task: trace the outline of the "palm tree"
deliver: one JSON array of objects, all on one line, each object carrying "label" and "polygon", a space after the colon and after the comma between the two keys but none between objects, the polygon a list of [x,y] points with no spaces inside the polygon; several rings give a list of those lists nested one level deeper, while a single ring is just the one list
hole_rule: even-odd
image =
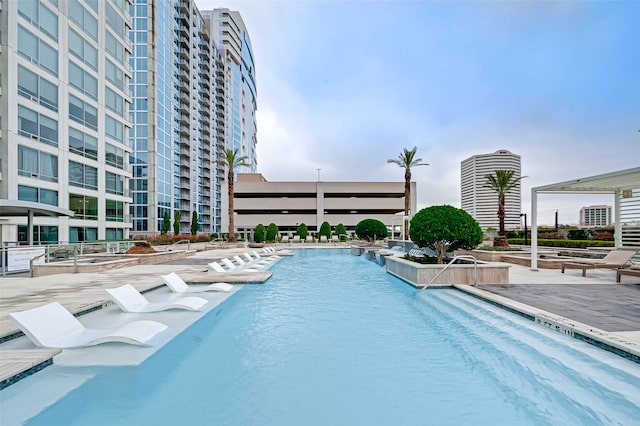
[{"label": "palm tree", "polygon": [[514,177],[515,171],[511,170],[496,170],[494,174],[486,175],[487,183],[485,187],[492,189],[498,193],[498,205],[499,231],[498,236],[503,237],[506,235],[505,230],[505,194],[519,185],[520,181],[524,176],[519,177],[515,176]]},{"label": "palm tree", "polygon": [[229,242],[236,242],[235,232],[234,215],[234,191],[235,169],[241,166],[250,166],[247,162],[248,158],[247,156],[240,156],[239,149],[226,149],[222,158],[215,161],[219,165],[228,168],[227,176],[228,186],[228,204],[229,226],[228,232],[229,234]]},{"label": "palm tree", "polygon": [[[414,148],[410,150],[403,148],[403,152],[399,155],[397,159],[388,159],[386,163],[393,163],[405,169],[404,205],[404,215],[408,217],[409,213],[410,202],[411,168],[419,166],[428,165],[427,163],[423,163],[421,158],[415,158],[417,147],[414,146]],[[404,221],[404,235],[407,240],[409,237],[409,223],[406,218]]]}]

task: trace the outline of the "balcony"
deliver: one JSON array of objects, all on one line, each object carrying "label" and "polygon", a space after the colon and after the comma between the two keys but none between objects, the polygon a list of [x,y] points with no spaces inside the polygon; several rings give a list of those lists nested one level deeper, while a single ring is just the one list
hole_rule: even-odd
[{"label": "balcony", "polygon": [[190,118],[188,114],[180,114],[178,117],[178,119],[181,124],[186,124],[187,126],[186,125],[187,129],[190,122]]},{"label": "balcony", "polygon": [[[180,59],[177,64],[180,69],[183,70],[188,76],[189,70],[189,64],[188,60],[184,59]],[[182,76],[182,73],[181,74]]]}]

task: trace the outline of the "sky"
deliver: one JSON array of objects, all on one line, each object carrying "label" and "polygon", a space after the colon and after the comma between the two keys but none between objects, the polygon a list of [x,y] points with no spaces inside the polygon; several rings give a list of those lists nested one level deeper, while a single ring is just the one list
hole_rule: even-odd
[{"label": "sky", "polygon": [[[398,157],[404,148],[417,147],[417,156],[430,165],[411,169],[417,185],[418,208],[444,204],[460,207],[460,163],[469,157],[506,149],[522,157],[522,213],[530,213],[531,188],[640,166],[640,1],[374,1],[292,0],[288,1],[194,0],[201,11],[223,6],[241,13],[250,36],[254,54],[257,84],[257,141],[258,171],[269,181],[339,181],[404,181],[404,170],[386,160]],[[578,224],[580,207],[601,204],[613,205],[613,195],[539,195],[538,200],[538,225],[553,224],[557,209],[559,224]]]}]

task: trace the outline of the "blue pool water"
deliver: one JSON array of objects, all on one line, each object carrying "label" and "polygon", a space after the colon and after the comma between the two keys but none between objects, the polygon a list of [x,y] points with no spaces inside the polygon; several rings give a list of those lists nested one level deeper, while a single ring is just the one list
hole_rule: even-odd
[{"label": "blue pool water", "polygon": [[[635,363],[544,328],[535,323],[454,290],[432,290],[420,292],[388,274],[380,266],[342,250],[299,250],[273,267],[274,276],[264,285],[246,286],[167,345],[139,367],[113,367],[91,370],[95,376],[25,423],[29,425],[447,425],[563,425],[638,424],[640,417],[640,367]],[[52,366],[39,373],[82,374],[83,370]]]}]

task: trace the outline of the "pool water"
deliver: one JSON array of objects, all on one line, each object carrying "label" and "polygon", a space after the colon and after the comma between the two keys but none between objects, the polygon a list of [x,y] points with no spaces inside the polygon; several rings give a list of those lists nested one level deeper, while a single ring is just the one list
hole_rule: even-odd
[{"label": "pool water", "polygon": [[461,425],[563,425],[638,424],[640,417],[640,366],[630,361],[548,329],[455,290],[432,290],[418,292],[374,263],[343,250],[308,250],[299,250],[273,267],[274,276],[263,285],[248,285],[180,335],[139,367],[71,368],[52,366],[28,379],[37,379],[38,374],[59,374],[61,378],[91,373],[92,378],[26,422],[30,425]]}]

